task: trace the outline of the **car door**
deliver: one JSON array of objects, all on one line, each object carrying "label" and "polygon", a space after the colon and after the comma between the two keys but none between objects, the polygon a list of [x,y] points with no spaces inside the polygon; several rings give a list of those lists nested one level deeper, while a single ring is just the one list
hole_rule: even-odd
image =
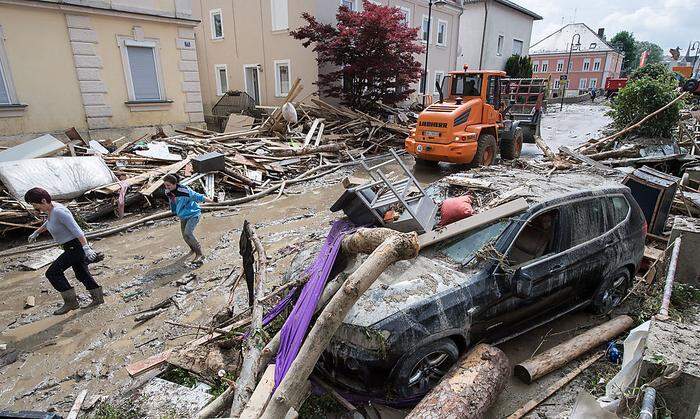
[{"label": "car door", "polygon": [[564,283],[572,285],[576,292],[577,299],[583,299],[588,298],[602,280],[605,268],[609,264],[606,255],[606,248],[613,245],[612,236],[607,234],[606,223],[607,202],[605,198],[597,197],[575,200],[565,207],[571,221],[568,225],[569,234],[571,238],[570,247],[562,253],[562,259],[566,267],[562,279]]}]

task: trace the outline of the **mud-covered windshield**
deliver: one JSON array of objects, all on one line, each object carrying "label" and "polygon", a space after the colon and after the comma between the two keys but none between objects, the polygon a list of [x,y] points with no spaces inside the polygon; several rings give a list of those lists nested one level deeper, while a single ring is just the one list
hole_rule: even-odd
[{"label": "mud-covered windshield", "polygon": [[478,251],[482,249],[486,244],[496,240],[503,232],[509,224],[511,220],[504,220],[479,229],[473,230],[462,235],[457,236],[444,242],[436,244],[433,250],[440,256],[445,257],[451,262],[461,265],[466,264],[471,261]]},{"label": "mud-covered windshield", "polygon": [[482,78],[481,74],[457,74],[452,76],[452,90],[451,94],[454,96],[480,96],[480,92],[482,84]]}]

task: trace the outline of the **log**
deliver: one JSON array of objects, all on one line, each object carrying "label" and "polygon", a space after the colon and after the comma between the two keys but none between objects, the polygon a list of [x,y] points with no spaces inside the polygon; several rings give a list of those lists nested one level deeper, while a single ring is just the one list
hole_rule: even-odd
[{"label": "log", "polygon": [[519,419],[523,417],[553,394],[572,380],[587,368],[603,356],[606,352],[601,352],[592,355],[580,365],[560,379],[548,387],[544,392],[539,394],[529,401],[524,405],[506,418],[507,419]]},{"label": "log", "polygon": [[541,149],[544,154],[546,158],[546,159],[554,161],[556,157],[554,153],[549,147],[542,139],[542,138],[538,136],[534,136],[536,146]]},{"label": "log", "polygon": [[612,172],[615,170],[610,167],[600,162],[594,160],[589,157],[574,151],[564,146],[560,146],[559,150],[564,153],[578,161],[589,165],[593,167],[601,170],[605,172]]},{"label": "log", "polygon": [[661,320],[668,320],[669,307],[674,283],[676,270],[678,263],[679,254],[680,250],[682,237],[679,236],[674,240],[672,254],[668,265],[666,279],[664,287],[664,291],[662,299],[662,303],[657,317]]},{"label": "log", "polygon": [[344,249],[373,250],[358,269],[349,276],[338,292],[334,295],[318,317],[293,363],[271,399],[261,418],[276,419],[285,416],[290,409],[298,410],[303,396],[304,385],[321,355],[345,317],[360,296],[365,292],[387,267],[397,261],[413,258],[418,255],[419,247],[416,233],[406,234],[387,229],[371,229],[381,231],[385,238],[377,248],[370,249],[371,244],[362,243],[361,236],[373,240],[377,239],[380,234],[361,229],[343,240]]},{"label": "log", "polygon": [[549,373],[565,365],[572,360],[617,336],[632,327],[634,321],[630,316],[622,315],[593,328],[573,338],[550,349],[515,366],[514,372],[515,376],[528,384]]},{"label": "log", "polygon": [[256,387],[258,375],[258,371],[261,358],[263,333],[263,305],[260,300],[263,296],[266,281],[267,263],[267,257],[261,241],[252,226],[246,221],[244,226],[256,250],[256,269],[255,288],[253,304],[251,329],[243,350],[243,361],[240,374],[236,381],[235,392],[230,412],[231,417],[240,417]]},{"label": "log", "polygon": [[484,344],[479,344],[449,370],[436,387],[429,392],[405,419],[442,418],[483,418],[487,410],[496,400],[505,387],[510,375],[510,366],[506,355],[498,348]]},{"label": "log", "polygon": [[298,149],[287,149],[277,150],[272,153],[275,156],[287,157],[296,156],[302,156],[312,154],[316,154],[328,152],[329,153],[336,153],[340,151],[343,147],[343,145],[339,143],[332,143],[318,146],[308,146]]},{"label": "log", "polygon": [[205,419],[215,417],[220,413],[232,402],[234,394],[234,387],[228,387],[224,392],[198,412],[196,419]]}]

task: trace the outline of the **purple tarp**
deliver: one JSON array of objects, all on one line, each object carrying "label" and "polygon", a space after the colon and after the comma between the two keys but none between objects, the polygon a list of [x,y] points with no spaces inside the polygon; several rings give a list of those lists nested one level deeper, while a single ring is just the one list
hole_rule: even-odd
[{"label": "purple tarp", "polygon": [[[303,288],[300,295],[289,316],[281,329],[281,338],[279,350],[276,358],[275,373],[275,389],[279,385],[296,357],[306,335],[307,330],[338,254],[342,240],[345,236],[355,228],[351,222],[339,220],[334,222],[323,246],[313,263],[306,271],[310,278]],[[279,314],[283,308],[282,303],[287,304],[293,291],[265,317],[267,318],[274,314]]]}]

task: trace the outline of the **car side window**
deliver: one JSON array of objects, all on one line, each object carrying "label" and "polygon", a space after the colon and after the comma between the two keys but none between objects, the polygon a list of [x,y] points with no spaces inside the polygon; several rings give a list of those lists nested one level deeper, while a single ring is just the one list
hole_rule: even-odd
[{"label": "car side window", "polygon": [[629,203],[624,197],[620,196],[614,196],[608,199],[612,208],[612,217],[611,228],[617,225],[626,219],[629,213],[630,209]]},{"label": "car side window", "polygon": [[603,199],[591,199],[583,201],[575,202],[569,206],[571,217],[568,223],[570,230],[571,241],[570,246],[571,247],[584,243],[600,236],[605,233],[605,226],[604,209],[602,203]]},{"label": "car side window", "polygon": [[560,230],[559,209],[553,209],[548,211],[541,213],[529,220],[521,230],[512,245],[508,254],[508,262],[510,266],[518,266],[556,252],[560,251],[561,243],[561,235],[557,233]]}]

